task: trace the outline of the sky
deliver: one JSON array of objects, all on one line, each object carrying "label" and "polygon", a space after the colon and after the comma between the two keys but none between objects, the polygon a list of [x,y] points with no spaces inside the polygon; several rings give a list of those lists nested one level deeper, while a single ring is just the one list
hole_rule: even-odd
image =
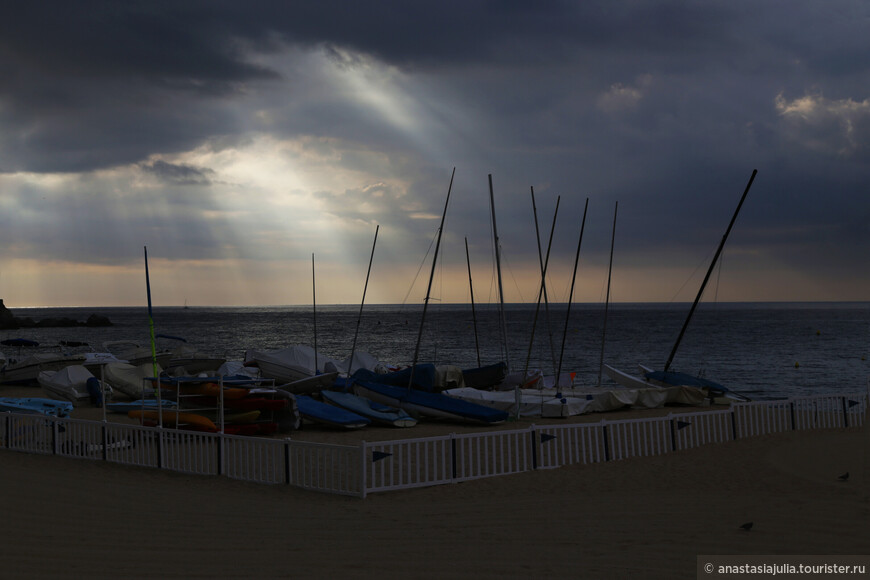
[{"label": "sky", "polygon": [[758,171],[704,298],[717,301],[870,300],[870,69],[870,5],[862,1],[536,1],[349,2],[103,1],[14,3],[4,8],[0,34],[0,295],[8,306],[137,306],[145,303],[145,247],[154,305],[216,305],[350,304],[367,303],[422,303],[426,294],[442,213],[447,208],[430,297],[443,302],[469,302],[469,262],[475,302],[497,301],[492,206],[496,216],[505,302],[535,302],[540,285],[542,254],[547,254],[547,294],[550,301],[604,302],[608,292],[612,302],[691,302],[754,169]]}]

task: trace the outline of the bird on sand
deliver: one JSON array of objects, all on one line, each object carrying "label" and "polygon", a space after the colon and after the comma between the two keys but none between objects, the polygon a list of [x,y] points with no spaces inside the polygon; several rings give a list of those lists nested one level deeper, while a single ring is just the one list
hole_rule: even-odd
[{"label": "bird on sand", "polygon": [[849,477],[849,472],[847,472],[843,474],[837,477],[841,481],[847,481]]},{"label": "bird on sand", "polygon": [[741,525],[740,528],[745,531],[749,531],[751,530],[753,526],[753,522],[748,522]]}]

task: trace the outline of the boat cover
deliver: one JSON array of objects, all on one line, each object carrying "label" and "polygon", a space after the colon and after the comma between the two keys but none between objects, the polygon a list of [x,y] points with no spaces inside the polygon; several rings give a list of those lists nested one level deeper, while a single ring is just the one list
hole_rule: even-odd
[{"label": "boat cover", "polygon": [[[137,399],[143,396],[144,383],[143,382],[146,377],[153,377],[153,365],[149,363],[137,366],[126,363],[108,363],[103,368],[103,379],[116,390],[125,396],[133,399]],[[147,392],[153,391],[153,387],[147,386]],[[158,373],[161,370],[158,364]]]}]

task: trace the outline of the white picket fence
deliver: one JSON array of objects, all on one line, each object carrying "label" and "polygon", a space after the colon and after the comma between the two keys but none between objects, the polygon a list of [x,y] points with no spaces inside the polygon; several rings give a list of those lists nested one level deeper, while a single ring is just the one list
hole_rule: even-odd
[{"label": "white picket fence", "polygon": [[867,420],[870,392],[851,395],[831,395],[733,404],[729,409],[670,414],[657,417],[537,426],[514,430],[495,430],[478,433],[341,445],[249,437],[9,413],[0,413],[0,447],[16,451],[97,460],[202,475],[220,475],[244,481],[290,485],[315,491],[364,497],[369,493],[428,486],[565,466],[659,455],[711,444],[793,430],[859,427]]}]

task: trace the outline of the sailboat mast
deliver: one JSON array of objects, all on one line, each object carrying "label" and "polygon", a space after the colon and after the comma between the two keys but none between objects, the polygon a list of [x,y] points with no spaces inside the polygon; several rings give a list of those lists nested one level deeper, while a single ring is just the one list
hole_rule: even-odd
[{"label": "sailboat mast", "polygon": [[602,373],[605,348],[605,344],[607,324],[610,294],[613,257],[615,240],[616,224],[618,209],[618,200],[615,205],[611,244],[607,284],[604,317],[602,335],[602,339],[597,382],[597,387],[601,388]]},{"label": "sailboat mast", "polygon": [[146,290],[147,296],[148,316],[150,337],[152,360],[152,368],[154,376],[157,380],[159,387],[159,377],[156,350],[156,342],[155,337],[152,304],[149,272],[147,250],[147,246],[144,246],[144,256],[146,280]]},{"label": "sailboat mast", "polygon": [[[530,342],[524,369],[522,381],[526,381],[529,366],[534,343],[535,331],[542,298],[546,298],[546,280],[547,270],[552,243],[560,201],[560,196],[558,196],[549,238],[546,256],[545,260],[541,253],[540,240],[538,233],[537,215],[535,209],[535,217],[536,235],[538,235],[539,260],[541,268],[541,284],[538,294],[531,332]],[[551,354],[555,368],[555,353],[552,349],[552,336],[550,336]],[[532,196],[534,201],[534,195],[532,191]]]},{"label": "sailboat mast", "polygon": [[353,370],[353,363],[357,339],[359,331],[365,298],[371,270],[379,228],[379,224],[378,223],[376,230],[372,247],[362,299],[352,346],[350,358],[347,371],[347,375],[350,376]]},{"label": "sailboat mast", "polygon": [[556,374],[556,387],[558,391],[563,359],[567,332],[570,316],[571,307],[576,279],[576,275],[584,231],[589,199],[587,198],[585,204],[584,211],[573,270],[571,286],[568,299],[565,324],[563,332],[561,347],[559,358],[558,367]]},{"label": "sailboat mast", "polygon": [[[546,283],[543,282],[538,298],[538,306],[543,297],[545,309],[545,314],[550,352],[554,370],[556,366],[556,359],[552,331]],[[534,187],[530,187],[535,224],[539,261],[545,279],[546,263],[543,258],[540,237],[534,191]],[[547,263],[553,236],[553,231],[551,228],[550,241],[547,252]],[[557,197],[556,213],[558,213],[558,209],[560,197]],[[555,226],[555,214],[554,216],[553,229]]]},{"label": "sailboat mast", "polygon": [[422,313],[420,327],[409,377],[408,389],[410,389],[413,383],[414,373],[418,360],[426,314],[436,267],[437,259],[440,247],[441,239],[454,178],[455,174],[455,168],[454,166],[451,176],[444,208],[437,236],[436,246],[434,252],[432,266]]},{"label": "sailboat mast", "polygon": [[500,258],[499,239],[497,231],[495,207],[492,180],[492,176],[490,173],[488,176],[493,232],[499,295],[499,309],[505,359],[506,366],[509,372],[510,368],[509,351],[507,340],[507,330],[504,307],[504,297],[501,271]]},{"label": "sailboat mast", "polygon": [[316,313],[316,302],[315,267],[315,254],[312,253],[312,310],[314,351],[315,375],[317,372],[318,365],[317,354],[317,336]]},{"label": "sailboat mast", "polygon": [[472,275],[470,261],[467,237],[465,239],[465,247],[467,263],[472,314],[474,334],[478,367],[482,366],[481,365],[480,350],[479,345],[477,323],[476,319],[475,304],[473,289]]},{"label": "sailboat mast", "polygon": [[757,173],[757,169],[754,169],[743,193],[739,203],[724,234],[705,276],[701,286],[675,343],[663,370],[667,372],[672,362],[680,343],[707,284],[720,255],[729,234],[734,224],[742,206]]}]

